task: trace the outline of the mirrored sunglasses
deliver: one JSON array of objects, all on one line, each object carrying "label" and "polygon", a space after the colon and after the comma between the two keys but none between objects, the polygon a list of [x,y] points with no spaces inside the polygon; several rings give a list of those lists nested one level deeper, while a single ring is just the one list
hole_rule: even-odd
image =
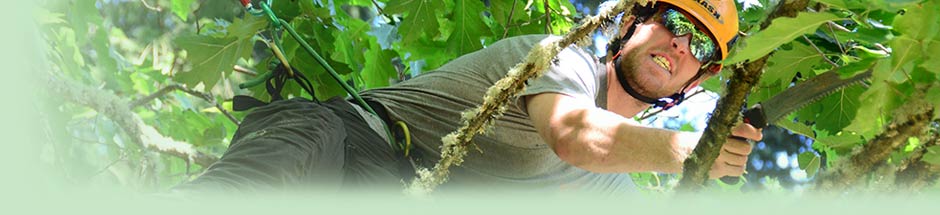
[{"label": "mirrored sunglasses", "polygon": [[674,9],[667,9],[662,15],[662,24],[672,33],[677,36],[682,36],[688,34],[692,34],[689,46],[691,52],[696,59],[704,64],[717,58],[716,57],[717,47],[709,35],[703,32],[691,21],[682,13]]}]

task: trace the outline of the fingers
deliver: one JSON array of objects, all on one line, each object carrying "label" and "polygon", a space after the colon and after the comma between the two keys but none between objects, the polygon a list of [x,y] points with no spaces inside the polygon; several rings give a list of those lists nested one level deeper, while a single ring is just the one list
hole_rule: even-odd
[{"label": "fingers", "polygon": [[728,142],[724,144],[720,153],[716,159],[709,174],[709,178],[717,178],[725,176],[741,176],[745,171],[747,162],[752,146],[748,143],[742,140],[731,138],[729,138]]},{"label": "fingers", "polygon": [[709,178],[714,179],[726,176],[742,176],[745,172],[745,167],[743,166],[730,165],[726,162],[716,160],[711,169],[709,173]]},{"label": "fingers", "polygon": [[722,147],[723,152],[731,153],[738,155],[747,156],[751,151],[753,146],[749,143],[741,139],[729,138],[728,140]]},{"label": "fingers", "polygon": [[746,154],[739,154],[730,152],[726,150],[723,150],[719,155],[715,162],[718,163],[723,161],[724,165],[735,167],[742,167],[742,168],[746,165],[748,157],[748,155]]},{"label": "fingers", "polygon": [[762,136],[761,129],[754,128],[752,125],[745,123],[740,123],[732,129],[732,136],[740,137],[752,140],[758,141],[762,139]]}]

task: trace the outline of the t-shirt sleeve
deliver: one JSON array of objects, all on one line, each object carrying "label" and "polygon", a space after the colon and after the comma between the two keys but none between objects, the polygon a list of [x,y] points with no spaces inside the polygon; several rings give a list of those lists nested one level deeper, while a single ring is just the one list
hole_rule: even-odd
[{"label": "t-shirt sleeve", "polygon": [[599,91],[600,73],[597,60],[592,56],[581,49],[574,46],[570,46],[560,52],[552,62],[548,71],[541,77],[529,80],[526,90],[520,96],[520,98],[530,95],[535,95],[543,93],[558,93],[589,101],[595,101]]}]

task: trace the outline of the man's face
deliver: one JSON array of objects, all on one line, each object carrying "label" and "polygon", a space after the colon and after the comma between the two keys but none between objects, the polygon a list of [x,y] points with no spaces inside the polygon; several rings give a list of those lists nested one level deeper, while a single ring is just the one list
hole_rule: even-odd
[{"label": "man's face", "polygon": [[[621,48],[622,52],[619,59],[614,59],[615,66],[620,66],[627,80],[640,94],[655,98],[665,97],[677,92],[688,83],[695,76],[702,64],[692,54],[689,47],[691,34],[676,36],[662,24],[662,18],[658,12],[645,22],[637,26],[632,36]],[[624,26],[623,33],[631,26]]]}]

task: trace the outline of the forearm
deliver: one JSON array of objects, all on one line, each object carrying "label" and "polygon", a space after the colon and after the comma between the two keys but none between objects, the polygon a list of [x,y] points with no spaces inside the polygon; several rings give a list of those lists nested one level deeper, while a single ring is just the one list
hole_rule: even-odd
[{"label": "forearm", "polygon": [[600,109],[589,109],[576,110],[563,118],[561,123],[569,126],[560,126],[556,131],[558,141],[556,151],[561,156],[574,165],[595,172],[641,172],[650,171],[675,173],[681,171],[683,162],[691,152],[697,139],[694,134],[640,126],[625,118],[613,113]]}]

